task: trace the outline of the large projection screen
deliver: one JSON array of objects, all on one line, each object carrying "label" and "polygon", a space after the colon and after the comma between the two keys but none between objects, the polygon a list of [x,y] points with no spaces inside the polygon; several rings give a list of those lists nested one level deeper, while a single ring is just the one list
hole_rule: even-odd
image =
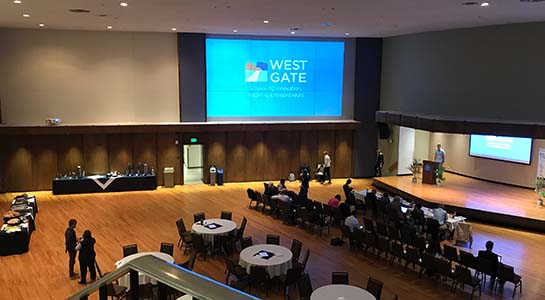
[{"label": "large projection screen", "polygon": [[526,164],[530,164],[531,160],[532,144],[532,138],[485,135],[480,135],[472,134],[470,137],[470,144],[469,155],[471,156],[491,159],[517,163]]},{"label": "large projection screen", "polygon": [[[345,71],[346,42],[342,40],[297,40],[207,37],[206,42],[207,114],[207,120],[297,120],[352,119],[353,92],[346,92],[345,82],[353,88],[353,67]],[[353,48],[347,51],[353,55]]]}]

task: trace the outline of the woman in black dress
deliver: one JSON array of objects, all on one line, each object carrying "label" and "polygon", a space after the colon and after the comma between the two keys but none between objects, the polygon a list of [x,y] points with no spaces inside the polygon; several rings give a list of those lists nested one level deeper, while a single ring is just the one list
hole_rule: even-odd
[{"label": "woman in black dress", "polygon": [[79,261],[81,278],[79,282],[81,284],[86,284],[87,269],[89,269],[90,277],[92,281],[96,280],[95,258],[96,254],[94,249],[95,241],[91,234],[91,230],[86,230],[83,234],[83,236],[80,241],[81,248],[79,252]]}]

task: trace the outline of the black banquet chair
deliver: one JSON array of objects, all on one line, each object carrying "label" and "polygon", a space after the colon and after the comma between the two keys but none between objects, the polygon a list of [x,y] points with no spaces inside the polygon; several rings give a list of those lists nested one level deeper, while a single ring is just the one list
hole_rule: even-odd
[{"label": "black banquet chair", "polygon": [[522,293],[522,281],[521,276],[515,274],[514,269],[512,266],[504,265],[506,264],[499,263],[498,268],[498,280],[501,282],[510,282],[514,284],[512,297],[514,298],[516,291],[517,287],[518,287],[520,291],[518,292]]},{"label": "black banquet chair", "polygon": [[366,290],[374,296],[377,300],[381,299],[381,295],[383,286],[383,282],[372,277],[369,277],[367,284]]},{"label": "black banquet chair", "polygon": [[297,283],[299,293],[300,297],[300,300],[310,300],[311,298],[312,290],[313,292],[312,286],[309,275],[305,273],[305,274],[300,277]]},{"label": "black banquet chair", "polygon": [[138,251],[137,244],[130,244],[132,245],[127,245],[123,246],[123,257],[126,257],[130,255],[138,253]]},{"label": "black banquet chair", "polygon": [[280,245],[280,236],[278,235],[271,234],[267,234],[266,239],[266,244]]},{"label": "black banquet chair", "polygon": [[228,211],[222,211],[221,214],[220,219],[228,220],[232,220],[232,212]]},{"label": "black banquet chair", "polygon": [[470,270],[467,268],[460,265],[456,265],[455,276],[455,281],[453,287],[454,291],[459,284],[463,291],[463,289],[466,284],[472,287],[472,294],[471,292],[470,300],[473,298],[473,295],[476,289],[477,290],[479,291],[479,296],[481,296],[481,283],[480,279],[473,277]]},{"label": "black banquet chair", "polygon": [[203,212],[198,212],[200,213],[195,213],[194,216],[194,223],[195,223],[205,220],[205,213]]},{"label": "black banquet chair", "polygon": [[348,285],[349,283],[349,273],[347,272],[332,272],[332,284],[339,284]]},{"label": "black banquet chair", "polygon": [[174,243],[162,242],[160,246],[160,252],[168,254],[171,256],[173,256],[174,252]]},{"label": "black banquet chair", "polygon": [[300,255],[302,248],[302,242],[296,239],[293,239],[292,242],[290,250],[291,250],[292,254],[292,261],[294,262],[298,262],[300,257]]},{"label": "black banquet chair", "polygon": [[191,237],[191,232],[186,230],[186,229],[183,218],[178,219],[176,222],[178,233],[180,238],[178,242],[178,246],[182,249],[182,247],[185,255],[186,250],[191,247],[191,242],[192,244]]}]

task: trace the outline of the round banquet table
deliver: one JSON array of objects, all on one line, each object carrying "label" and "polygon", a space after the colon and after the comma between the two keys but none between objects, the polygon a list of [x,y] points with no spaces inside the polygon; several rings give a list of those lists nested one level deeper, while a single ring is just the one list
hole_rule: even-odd
[{"label": "round banquet table", "polygon": [[[166,262],[174,263],[174,258],[168,254],[160,252],[142,252],[127,256],[120,260],[115,263],[117,269],[118,268],[131,261],[137,258],[148,255],[152,255]],[[157,282],[151,278],[142,273],[139,273],[139,285],[147,284],[148,283],[157,284]],[[128,273],[118,279],[119,285],[127,287],[130,287],[130,274]]]},{"label": "round banquet table", "polygon": [[[287,274],[288,269],[292,268],[292,259],[293,255],[290,249],[278,245],[264,244],[259,244],[248,247],[241,251],[240,254],[239,264],[250,273],[250,266],[265,266],[268,273],[271,278],[277,276]],[[262,258],[256,254],[261,251],[266,251],[274,254],[275,255],[267,259]]]},{"label": "round banquet table", "polygon": [[376,300],[376,298],[370,293],[364,289],[354,286],[338,284],[328,285],[319,288],[313,291],[311,295],[311,300]]},{"label": "round banquet table", "polygon": [[[198,222],[193,224],[192,229],[193,232],[202,235],[205,242],[210,243],[213,248],[214,236],[217,235],[227,235],[237,230],[237,224],[231,220],[219,219],[206,219],[202,225]],[[216,224],[221,225],[221,227],[213,228],[206,227],[207,224]]]}]

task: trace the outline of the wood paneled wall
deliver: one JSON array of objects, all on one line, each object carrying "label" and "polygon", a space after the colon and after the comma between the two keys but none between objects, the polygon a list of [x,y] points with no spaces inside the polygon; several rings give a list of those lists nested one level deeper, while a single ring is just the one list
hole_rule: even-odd
[{"label": "wood paneled wall", "polygon": [[[225,170],[225,182],[256,181],[277,180],[281,178],[286,178],[290,172],[297,173],[301,165],[308,165],[314,170],[317,164],[323,162],[323,151],[327,150],[332,158],[332,177],[351,177],[353,173],[353,154],[352,150],[353,130],[294,130],[292,131],[258,131],[236,132],[220,132],[209,134],[206,138],[204,161],[205,166],[214,165]],[[208,178],[207,168],[205,170],[205,178]]]},{"label": "wood paneled wall", "polygon": [[78,165],[84,169],[87,175],[96,174],[102,174],[115,170],[123,173],[129,163],[135,165],[140,162],[146,163],[157,171],[158,184],[162,185],[164,181],[162,171],[164,166],[172,166],[176,167],[175,180],[177,184],[181,183],[181,176],[179,147],[175,144],[176,138],[176,133],[136,134],[93,134],[59,135],[22,135],[4,136],[0,153],[0,191],[18,191],[51,190],[51,180],[59,174],[65,174],[76,171]]},{"label": "wood paneled wall", "polygon": [[[13,191],[51,190],[51,180],[59,174],[65,174],[76,171],[78,165],[84,169],[87,175],[102,174],[115,170],[124,172],[128,164],[146,163],[156,170],[159,186],[164,183],[162,170],[166,166],[175,166],[175,184],[183,184],[181,145],[195,135],[204,145],[204,177],[208,178],[208,166],[212,164],[225,170],[225,182],[276,180],[287,177],[290,172],[297,173],[301,165],[308,165],[314,169],[318,163],[323,162],[323,151],[327,150],[332,158],[332,176],[337,177],[353,177],[353,130],[348,129],[284,130],[265,129],[261,130],[241,131],[214,131],[188,134],[179,132],[131,133],[102,133],[51,135],[12,135],[2,136],[2,147],[0,147],[0,192]],[[175,140],[180,140],[179,146]]]}]

